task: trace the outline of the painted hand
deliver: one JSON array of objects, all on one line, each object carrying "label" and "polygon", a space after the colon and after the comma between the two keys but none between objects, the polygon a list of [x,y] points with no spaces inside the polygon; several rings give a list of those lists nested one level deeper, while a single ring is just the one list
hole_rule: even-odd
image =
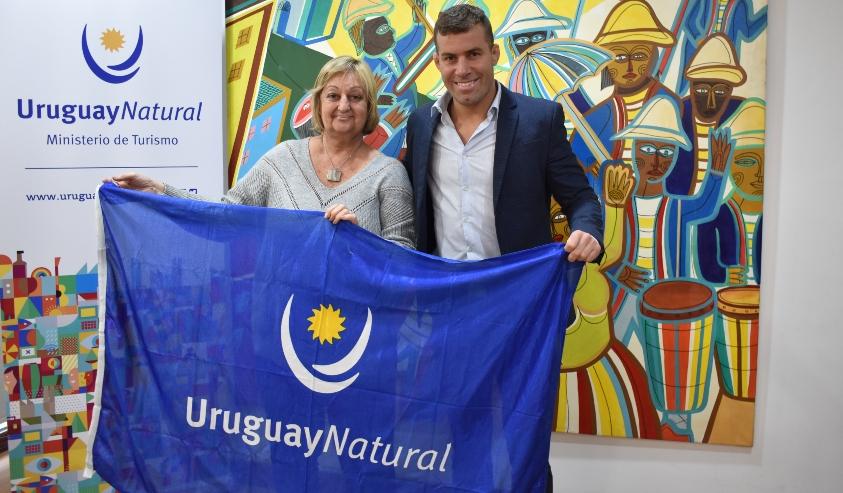
[{"label": "painted hand", "polygon": [[632,175],[632,171],[629,166],[620,164],[606,166],[604,178],[604,189],[603,194],[606,205],[619,208],[623,207],[627,201],[629,197],[635,181]]},{"label": "painted hand", "polygon": [[727,269],[728,283],[733,286],[738,285],[745,285],[747,280],[747,271],[745,266],[737,265],[733,266],[729,266]]},{"label": "painted hand", "polygon": [[724,173],[732,147],[729,139],[726,133],[722,132],[717,132],[711,136],[710,142],[712,161],[712,170],[721,174]]},{"label": "painted hand", "polygon": [[624,265],[618,277],[618,281],[634,292],[640,292],[643,286],[650,282],[648,273],[646,271],[630,265]]}]

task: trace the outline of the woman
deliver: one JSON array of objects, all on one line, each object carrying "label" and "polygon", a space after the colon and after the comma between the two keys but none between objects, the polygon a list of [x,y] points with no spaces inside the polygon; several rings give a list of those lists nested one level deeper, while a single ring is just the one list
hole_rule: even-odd
[{"label": "woman", "polygon": [[[415,237],[412,190],[405,170],[399,161],[384,155],[363,142],[363,137],[377,128],[379,117],[376,101],[377,89],[372,72],[365,63],[348,56],[341,56],[326,63],[318,74],[312,94],[313,124],[319,135],[307,139],[286,141],[267,152],[249,172],[221,199],[227,203],[292,209],[325,211],[325,218],[336,224],[340,221],[349,221],[398,244],[411,248],[415,248]],[[185,198],[196,197],[169,185],[135,173],[129,173],[106,179],[121,187]]]}]

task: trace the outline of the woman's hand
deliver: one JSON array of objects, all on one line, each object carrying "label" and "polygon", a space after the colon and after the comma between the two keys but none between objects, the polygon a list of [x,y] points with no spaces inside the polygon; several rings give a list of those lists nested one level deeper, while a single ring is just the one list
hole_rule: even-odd
[{"label": "woman's hand", "polygon": [[146,176],[131,172],[103,179],[103,183],[113,183],[119,187],[139,191],[161,194],[163,194],[165,187],[163,183]]},{"label": "woman's hand", "polygon": [[353,213],[343,204],[335,204],[326,209],[324,216],[327,220],[331,221],[333,224],[337,224],[341,221],[348,221],[356,225],[358,225],[357,216]]}]

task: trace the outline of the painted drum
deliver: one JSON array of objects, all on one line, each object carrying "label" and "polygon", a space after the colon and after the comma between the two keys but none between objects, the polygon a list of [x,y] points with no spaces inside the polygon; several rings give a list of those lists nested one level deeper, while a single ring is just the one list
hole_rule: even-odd
[{"label": "painted drum", "polygon": [[723,289],[717,293],[718,315],[715,330],[715,343],[717,363],[723,392],[732,397],[754,400],[756,391],[757,352],[758,346],[760,290],[758,286],[736,286]]},{"label": "painted drum", "polygon": [[643,292],[639,304],[639,311],[644,329],[644,343],[645,363],[654,404],[660,411],[675,413],[691,413],[700,411],[706,406],[713,355],[712,351],[714,310],[714,291],[704,284],[691,280],[684,279],[656,282]]}]

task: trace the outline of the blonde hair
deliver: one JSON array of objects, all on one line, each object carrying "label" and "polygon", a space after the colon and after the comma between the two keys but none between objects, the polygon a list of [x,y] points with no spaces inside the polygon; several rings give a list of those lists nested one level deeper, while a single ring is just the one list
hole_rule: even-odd
[{"label": "blonde hair", "polygon": [[328,82],[337,75],[352,73],[356,76],[363,87],[367,106],[367,119],[363,129],[363,134],[369,134],[377,128],[380,118],[377,107],[377,88],[374,76],[368,65],[364,62],[349,56],[339,56],[327,62],[322,68],[317,76],[311,93],[312,111],[311,118],[315,132],[322,134],[324,126],[321,116],[321,94]]}]

